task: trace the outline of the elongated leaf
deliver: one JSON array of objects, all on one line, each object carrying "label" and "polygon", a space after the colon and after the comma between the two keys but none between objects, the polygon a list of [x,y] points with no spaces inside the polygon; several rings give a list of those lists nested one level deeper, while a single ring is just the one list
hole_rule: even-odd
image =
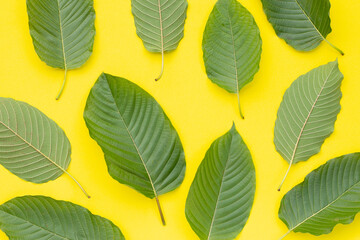
[{"label": "elongated leaf", "polygon": [[104,152],[106,161],[110,175],[116,180],[133,188],[149,198],[156,198],[159,207],[158,196],[175,189],[182,183],[185,171],[185,161],[183,148],[177,133],[168,118],[154,98],[138,86],[125,79],[106,74],[102,74],[92,89],[88,98],[84,113],[84,117],[91,137],[96,140]]},{"label": "elongated leaf", "polygon": [[240,233],[248,219],[254,198],[255,190],[255,170],[250,153],[234,125],[229,132],[215,141],[207,152],[204,159],[199,167],[194,180],[192,184],[187,198],[185,211],[187,219],[192,228],[201,239],[213,239],[224,240],[233,239]]},{"label": "elongated leaf", "polygon": [[119,228],[110,221],[97,215],[93,215],[90,211],[78,205],[68,202],[55,200],[51,198],[42,196],[24,196],[15,198],[7,202],[0,206],[0,229],[4,231],[11,240],[43,240],[47,239],[60,240],[125,240]]},{"label": "elongated leaf", "polygon": [[61,90],[57,98],[58,99],[61,95],[66,79],[67,70],[75,69],[80,67],[85,63],[92,53],[95,31],[95,27],[94,23],[95,17],[95,12],[93,6],[93,0],[27,0],[27,8],[29,19],[30,32],[36,52],[42,61],[51,67],[63,69],[65,70],[64,82]]},{"label": "elongated leaf", "polygon": [[309,51],[317,47],[324,40],[328,43],[343,55],[345,54],[339,49],[330,43],[326,38],[328,34],[332,31],[330,24],[330,19],[329,14],[330,8],[330,4],[329,0],[318,0],[314,1],[302,0],[262,0],[263,6],[268,19],[274,28],[277,35],[284,40],[290,45],[296,49],[302,51]]},{"label": "elongated leaf", "polygon": [[53,121],[37,109],[25,103],[8,98],[0,98],[0,164],[17,176],[27,181],[35,183],[44,183],[59,178],[64,172],[68,175],[77,183],[87,196],[88,196],[84,190],[76,180],[66,171],[70,162],[71,148],[70,143],[63,130]]},{"label": "elongated leaf", "polygon": [[187,0],[131,0],[132,10],[135,22],[137,35],[141,38],[146,49],[151,52],[162,53],[162,66],[160,75],[156,80],[160,79],[163,73],[164,67],[164,52],[175,50],[184,35],[184,28],[187,8],[188,6]]},{"label": "elongated leaf", "polygon": [[282,183],[283,183],[292,165],[300,161],[306,161],[312,156],[318,153],[324,141],[334,131],[334,124],[341,109],[340,102],[342,95],[340,88],[343,78],[338,66],[338,62],[335,61],[319,67],[312,70],[308,73],[299,77],[290,87],[285,94],[282,102],[278,111],[274,134],[274,142],[277,150],[285,160],[289,162],[289,168]]},{"label": "elongated leaf", "polygon": [[314,235],[329,234],[337,224],[348,224],[352,222],[355,216],[360,210],[360,153],[353,153],[336,158],[329,161],[325,164],[312,172],[306,177],[304,181],[295,187],[285,195],[281,202],[279,213],[279,217],[288,226],[289,232],[284,237],[292,231],[297,232],[309,233]]},{"label": "elongated leaf", "polygon": [[240,106],[239,91],[247,84],[253,80],[255,74],[258,72],[262,49],[262,41],[260,36],[259,29],[250,12],[246,9],[236,0],[218,0],[213,10],[210,15],[204,32],[203,41],[203,46],[204,60],[207,74],[211,81],[230,92],[238,94],[238,101],[240,114],[243,118]]}]

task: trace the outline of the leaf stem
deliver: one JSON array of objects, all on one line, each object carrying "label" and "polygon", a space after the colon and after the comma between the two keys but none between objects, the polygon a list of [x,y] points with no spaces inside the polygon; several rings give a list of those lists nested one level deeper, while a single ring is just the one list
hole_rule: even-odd
[{"label": "leaf stem", "polygon": [[59,100],[63,92],[64,88],[66,84],[67,76],[67,69],[65,66],[65,70],[63,83],[61,88],[56,98],[56,100]]},{"label": "leaf stem", "polygon": [[85,190],[81,185],[71,174],[66,171],[64,172],[69,176],[71,177],[69,178],[72,178],[74,182],[78,185],[84,194],[85,194],[87,198],[91,198],[91,197]]},{"label": "leaf stem", "polygon": [[325,38],[325,41],[336,50],[343,56],[344,56],[344,52],[340,49],[334,45],[329,41]]},{"label": "leaf stem", "polygon": [[281,191],[281,188],[283,184],[285,181],[285,180],[287,177],[292,165],[292,163],[290,163],[286,173],[278,189],[278,191]]},{"label": "leaf stem", "polygon": [[156,81],[160,80],[163,74],[164,70],[164,52],[162,49],[162,62],[160,75],[154,80]]},{"label": "leaf stem", "polygon": [[291,233],[291,230],[288,231],[288,232],[279,239],[280,240],[284,239],[287,235]]},{"label": "leaf stem", "polygon": [[156,200],[158,208],[162,223],[165,227],[166,224],[165,219],[163,214],[159,199],[158,200],[158,196],[156,196]]},{"label": "leaf stem", "polygon": [[239,92],[237,92],[238,107],[240,116],[243,120],[244,118],[241,108],[240,101]]}]

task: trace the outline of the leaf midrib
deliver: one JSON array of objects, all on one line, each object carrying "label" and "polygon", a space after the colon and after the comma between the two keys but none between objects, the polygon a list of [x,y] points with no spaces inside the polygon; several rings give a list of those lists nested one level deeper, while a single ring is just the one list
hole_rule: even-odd
[{"label": "leaf midrib", "polygon": [[64,68],[66,72],[67,70],[67,63],[65,49],[64,43],[64,39],[62,25],[62,21],[60,7],[60,0],[57,0],[58,7],[59,21],[59,25],[61,38],[62,48],[64,64]]},{"label": "leaf midrib", "polygon": [[298,138],[293,151],[293,154],[290,161],[290,166],[292,165],[295,158],[296,152],[298,148],[299,143],[301,139],[302,135],[303,132],[313,111],[315,107],[316,103],[317,105],[318,100],[322,93],[323,89],[324,89],[326,84],[330,77],[336,65],[334,63],[334,65],[329,73],[329,74],[324,82],[322,87],[321,87],[320,91],[317,96],[308,114],[307,118],[306,118],[302,128],[300,131]]},{"label": "leaf midrib", "polygon": [[21,220],[28,223],[41,229],[54,235],[66,240],[71,240],[70,238],[64,237],[56,233],[44,228],[43,227],[36,224],[28,220],[17,216],[9,213],[2,210],[0,210],[0,212],[4,212],[3,213],[11,216]]},{"label": "leaf midrib", "polygon": [[301,222],[292,228],[288,230],[290,231],[290,232],[294,230],[304,223],[309,220],[313,217],[319,214],[325,210],[330,206],[332,205],[339,200],[346,194],[356,186],[360,183],[360,179],[358,182],[352,185],[345,191],[334,200],[332,201],[324,207],[316,212],[310,216],[306,218]]},{"label": "leaf midrib", "polygon": [[219,192],[217,199],[213,216],[209,231],[208,237],[207,240],[210,240],[211,235],[216,215],[218,205],[220,197],[221,194],[224,181],[224,177],[225,178],[228,165],[230,159],[230,155],[231,147],[233,143],[234,136],[232,135],[231,134],[231,139],[230,148],[228,156],[224,169],[220,185]]},{"label": "leaf midrib", "polygon": [[151,185],[154,193],[155,198],[159,197],[158,196],[157,192],[154,185],[153,181],[149,172],[146,164],[134,139],[122,115],[121,114],[121,113],[118,106],[111,88],[110,89],[110,84],[108,79],[106,76],[106,80],[110,90],[111,95],[113,99],[118,112],[121,119],[129,136],[132,141],[135,148],[146,172]]},{"label": "leaf midrib", "polygon": [[299,0],[294,0],[300,9],[306,17],[317,32],[321,37],[323,40],[327,40],[325,38],[319,30],[315,25],[308,14],[306,12],[302,7],[298,1]]},{"label": "leaf midrib", "polygon": [[163,28],[162,15],[161,4],[160,0],[158,0],[158,4],[159,18],[160,28],[160,32],[161,48],[161,53],[164,54],[164,43]]},{"label": "leaf midrib", "polygon": [[232,41],[233,52],[234,62],[235,74],[236,90],[237,94],[239,94],[239,88],[238,75],[237,60],[235,47],[235,43],[233,31],[231,17],[230,19],[230,15],[228,12],[228,18],[230,26],[230,29]]}]

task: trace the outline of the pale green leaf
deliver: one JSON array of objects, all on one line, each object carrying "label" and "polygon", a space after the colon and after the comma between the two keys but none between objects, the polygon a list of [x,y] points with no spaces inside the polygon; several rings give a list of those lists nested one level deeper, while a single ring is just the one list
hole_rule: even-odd
[{"label": "pale green leaf", "polygon": [[279,108],[275,125],[274,138],[274,142],[277,150],[281,155],[290,165],[282,183],[283,183],[292,165],[300,161],[305,161],[319,152],[322,145],[326,138],[330,136],[334,129],[334,124],[341,109],[340,102],[342,95],[340,88],[343,78],[343,76],[338,67],[338,62],[334,61],[314,69],[294,81],[284,95],[283,100]]},{"label": "pale green leaf", "polygon": [[234,125],[230,131],[215,141],[207,152],[204,159],[198,169],[187,198],[185,211],[187,219],[191,226],[201,240],[225,240],[234,239],[240,233],[247,221],[251,210],[254,198],[256,184],[255,175],[255,171],[251,155],[246,145],[239,134]]},{"label": "pale green leaf", "polygon": [[125,79],[107,74],[102,74],[97,81],[91,91],[88,98],[84,113],[84,117],[91,137],[97,141],[104,153],[110,175],[116,180],[133,188],[149,198],[155,198],[158,202],[158,196],[173,190],[179,186],[183,180],[185,172],[185,159],[182,144],[176,131],[161,107],[152,96],[138,86]]},{"label": "pale green leaf", "polygon": [[[95,12],[93,6],[93,0],[27,0],[27,9],[29,20],[29,27],[35,50],[41,60],[51,67],[65,69],[64,85],[66,80],[66,71],[80,67],[85,63],[92,53],[94,40],[95,30],[94,19],[95,21]],[[62,89],[57,97],[61,97]]]},{"label": "pale green leaf", "polygon": [[325,164],[312,172],[306,177],[304,181],[295,187],[285,195],[281,202],[279,213],[279,217],[288,227],[289,231],[283,238],[292,231],[297,232],[309,233],[315,235],[329,234],[337,224],[350,224],[353,220],[355,216],[360,210],[360,153],[353,153],[336,158],[329,161]]},{"label": "pale green leaf", "polygon": [[6,233],[10,240],[99,240],[125,240],[119,228],[110,221],[97,215],[93,215],[90,211],[78,205],[68,202],[55,200],[51,198],[42,196],[25,196],[15,198],[7,202],[0,206],[0,229]]},{"label": "pale green leaf", "polygon": [[88,196],[84,190],[80,185],[67,171],[70,162],[71,148],[70,143],[63,130],[52,120],[37,109],[25,103],[8,98],[0,98],[0,164],[17,176],[27,181],[35,183],[44,183],[59,178],[64,172],[68,175],[77,183],[87,196]]},{"label": "pale green leaf", "polygon": [[277,35],[284,40],[290,45],[296,49],[302,51],[309,51],[317,47],[324,40],[328,43],[343,55],[344,53],[329,42],[326,38],[328,34],[332,31],[330,24],[330,18],[329,14],[330,8],[330,4],[329,0],[280,0],[262,0],[263,6],[268,19],[274,28]]},{"label": "pale green leaf", "polygon": [[259,29],[251,13],[236,0],[218,0],[210,15],[204,32],[203,41],[203,56],[207,74],[210,80],[221,87],[225,89],[229,92],[238,94],[238,100],[240,114],[242,115],[240,107],[239,92],[243,87],[253,80],[255,74],[258,72],[262,49],[262,41],[260,35]]},{"label": "pale green leaf", "polygon": [[187,0],[131,0],[132,12],[134,17],[137,35],[141,38],[146,49],[151,52],[162,53],[162,66],[160,75],[156,80],[160,79],[163,73],[164,67],[164,52],[175,50],[184,35],[184,27],[186,18],[186,14],[188,5]]}]

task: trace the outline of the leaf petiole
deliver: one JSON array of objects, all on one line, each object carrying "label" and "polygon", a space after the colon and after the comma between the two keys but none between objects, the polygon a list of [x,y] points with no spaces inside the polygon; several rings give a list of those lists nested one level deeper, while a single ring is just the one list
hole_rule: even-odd
[{"label": "leaf petiole", "polygon": [[65,68],[64,78],[62,86],[56,98],[56,100],[59,100],[63,92],[64,88],[66,84],[67,76],[67,68]]},{"label": "leaf petiole", "polygon": [[156,196],[156,200],[158,208],[162,223],[165,227],[166,223],[162,210],[159,199],[158,200],[158,196]]}]

